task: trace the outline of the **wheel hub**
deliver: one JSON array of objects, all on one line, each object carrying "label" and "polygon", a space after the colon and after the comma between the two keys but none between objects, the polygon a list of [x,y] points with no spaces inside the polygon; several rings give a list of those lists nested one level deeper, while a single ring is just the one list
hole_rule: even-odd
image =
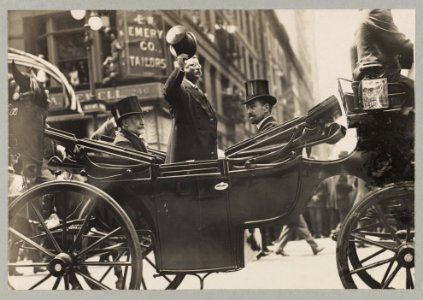
[{"label": "wheel hub", "polygon": [[414,247],[414,246],[409,244],[405,244],[400,247],[397,256],[397,260],[400,266],[408,268],[413,267],[414,267],[415,260]]},{"label": "wheel hub", "polygon": [[70,255],[65,253],[60,253],[51,260],[49,264],[49,272],[54,276],[58,277],[62,276],[69,270],[72,265],[72,259]]}]

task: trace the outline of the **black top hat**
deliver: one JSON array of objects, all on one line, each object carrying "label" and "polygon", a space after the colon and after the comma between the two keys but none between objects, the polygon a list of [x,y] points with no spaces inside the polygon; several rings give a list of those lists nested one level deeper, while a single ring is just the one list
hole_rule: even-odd
[{"label": "black top hat", "polygon": [[132,115],[137,114],[143,114],[142,109],[139,103],[137,96],[129,96],[131,97],[127,97],[120,100],[113,106],[111,110],[112,114],[115,119],[116,123],[120,126],[122,118]]},{"label": "black top hat", "polygon": [[187,31],[185,27],[180,25],[176,25],[169,30],[166,35],[166,40],[170,45],[170,51],[175,57],[181,54],[187,54],[190,58],[196,53],[197,47],[197,42],[196,38],[193,33]]},{"label": "black top hat", "polygon": [[251,101],[255,100],[260,99],[267,102],[271,105],[273,106],[277,101],[275,97],[270,95],[269,92],[268,81],[266,80],[251,80],[246,82],[245,81],[246,95],[246,100],[242,102],[242,104],[246,104]]}]

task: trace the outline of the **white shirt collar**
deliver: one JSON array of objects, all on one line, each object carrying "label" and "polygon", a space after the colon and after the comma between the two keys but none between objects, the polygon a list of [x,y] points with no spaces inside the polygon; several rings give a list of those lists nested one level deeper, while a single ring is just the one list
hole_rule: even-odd
[{"label": "white shirt collar", "polygon": [[260,130],[261,125],[265,122],[264,121],[271,117],[271,115],[268,115],[268,116],[264,118],[256,125],[258,130],[259,128]]},{"label": "white shirt collar", "polygon": [[185,81],[192,86],[196,88],[198,88],[198,86],[193,83],[189,80],[185,78],[184,77],[184,81]]}]

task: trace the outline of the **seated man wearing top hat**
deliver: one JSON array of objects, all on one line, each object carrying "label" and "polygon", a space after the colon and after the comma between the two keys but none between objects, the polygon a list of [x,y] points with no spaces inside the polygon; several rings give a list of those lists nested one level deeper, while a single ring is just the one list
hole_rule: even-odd
[{"label": "seated man wearing top hat", "polygon": [[[252,80],[245,83],[246,89],[246,100],[242,103],[246,105],[248,120],[257,126],[257,134],[261,133],[277,126],[278,124],[271,114],[272,108],[278,100],[269,94],[268,81],[266,80]],[[324,249],[318,245],[313,238],[301,213],[291,224],[284,226],[279,238],[279,245],[276,254],[285,256],[286,254],[283,249],[291,235],[296,231],[302,238],[306,239],[315,255]],[[262,237],[262,251],[258,254],[257,259],[258,259],[271,253],[268,247],[271,242],[271,233],[272,227],[262,227],[260,230]]]},{"label": "seated man wearing top hat", "polygon": [[270,95],[268,89],[268,80],[252,80],[245,83],[246,91],[246,95],[247,99],[241,103],[246,105],[248,119],[252,124],[256,125],[258,130],[257,134],[277,126],[278,125],[271,113],[273,105],[276,103],[276,98]]},{"label": "seated man wearing top hat", "polygon": [[[270,95],[268,91],[268,80],[250,80],[245,83],[246,91],[246,100],[241,103],[246,105],[246,107],[248,120],[253,124],[257,126],[257,134],[275,127],[278,125],[271,113],[273,105],[276,103],[276,98]],[[270,237],[270,228],[262,227],[260,231],[262,239],[262,251],[258,254],[257,258],[271,254],[267,246],[271,244]]]},{"label": "seated man wearing top hat", "polygon": [[143,152],[147,152],[147,149],[140,137],[143,131],[144,127],[143,119],[142,110],[137,97],[135,96],[131,96],[122,99],[115,104],[112,108],[112,114],[114,118],[119,129],[113,142],[113,144],[126,148]]},{"label": "seated man wearing top hat", "polygon": [[197,58],[194,54],[196,50],[196,42],[193,34],[184,30],[182,26],[176,26],[168,32],[167,39],[170,44],[172,53],[176,56],[177,66],[168,79],[165,85],[164,92],[165,99],[170,105],[170,110],[173,126],[169,141],[168,149],[166,157],[166,163],[176,162],[190,160],[204,160],[217,159],[217,119],[215,113],[206,96],[197,85],[202,75],[201,66]]}]

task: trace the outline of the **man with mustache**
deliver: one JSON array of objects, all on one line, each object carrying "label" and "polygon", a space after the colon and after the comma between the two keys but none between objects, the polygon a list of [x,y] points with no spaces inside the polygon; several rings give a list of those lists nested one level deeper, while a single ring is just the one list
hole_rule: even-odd
[{"label": "man with mustache", "polygon": [[166,159],[166,163],[176,162],[190,160],[206,160],[217,159],[217,119],[215,113],[206,96],[197,85],[202,75],[201,66],[198,59],[195,55],[189,58],[187,54],[179,54],[176,60],[176,67],[169,77],[165,85],[164,92],[165,100],[170,104],[170,110],[173,126],[169,141]]},{"label": "man with mustache", "polygon": [[[268,80],[250,80],[245,83],[247,99],[241,103],[246,105],[247,115],[249,122],[257,126],[257,134],[261,133],[277,126],[277,122],[271,114],[272,108],[277,101],[276,98],[270,95],[268,89]],[[270,232],[271,228],[263,227],[260,230],[262,238],[262,251],[257,255],[257,259],[269,255],[271,251],[267,248],[271,244],[270,237]]]},{"label": "man with mustache", "polygon": [[140,137],[144,130],[144,124],[143,119],[142,110],[137,97],[135,96],[131,96],[122,99],[115,104],[112,108],[112,114],[114,118],[119,129],[113,142],[113,144],[129,149],[135,150],[143,152],[147,152],[147,149]]},{"label": "man with mustache", "polygon": [[[271,114],[273,106],[277,103],[277,99],[269,94],[268,81],[266,80],[253,80],[245,82],[247,99],[242,103],[246,105],[248,119],[253,124],[257,126],[257,134],[261,133],[277,126],[277,122]],[[322,251],[324,247],[319,247],[313,238],[310,232],[302,214],[300,214],[297,219],[290,224],[284,226],[279,238],[280,245],[275,253],[283,256],[287,256],[283,249],[295,231],[300,237],[305,239],[309,244],[312,250],[315,255]],[[262,227],[260,229],[262,237],[262,251],[258,254],[257,258],[271,254],[267,246],[271,243],[270,238],[270,232],[271,228]]]}]

